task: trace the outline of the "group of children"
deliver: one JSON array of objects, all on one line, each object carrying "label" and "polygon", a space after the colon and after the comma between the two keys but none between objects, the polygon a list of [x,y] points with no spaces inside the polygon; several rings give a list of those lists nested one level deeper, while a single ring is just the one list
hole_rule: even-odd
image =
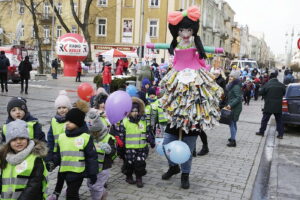
[{"label": "group of children", "polygon": [[[59,198],[65,181],[67,185],[66,199],[79,199],[79,190],[85,177],[88,178],[87,183],[93,200],[105,200],[108,194],[105,188],[113,162],[117,155],[123,160],[122,172],[126,175],[126,183],[135,184],[139,187],[143,187],[142,177],[146,174],[146,160],[149,151],[148,144],[154,149],[155,143],[153,130],[148,122],[144,103],[140,98],[132,97],[132,109],[128,116],[116,124],[111,126],[105,114],[104,107],[108,94],[103,90],[92,99],[92,109],[86,101],[79,100],[72,104],[65,91],[61,91],[55,102],[56,115],[51,119],[50,128],[46,139],[38,120],[31,115],[27,108],[26,100],[21,97],[13,97],[7,104],[8,119],[2,128],[0,154],[1,179],[0,184],[1,199],[46,199],[54,200]],[[46,192],[47,186],[47,173],[52,171],[59,166],[55,191],[47,198]]]}]

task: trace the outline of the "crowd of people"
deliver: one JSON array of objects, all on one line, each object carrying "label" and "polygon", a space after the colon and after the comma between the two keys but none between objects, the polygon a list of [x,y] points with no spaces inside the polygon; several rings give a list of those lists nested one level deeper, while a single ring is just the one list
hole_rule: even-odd
[{"label": "crowd of people", "polygon": [[[144,187],[143,176],[147,175],[146,162],[150,148],[156,147],[155,138],[163,137],[163,145],[167,145],[174,141],[180,140],[188,146],[191,154],[185,162],[181,163],[174,162],[165,154],[168,161],[169,169],[161,175],[163,180],[169,180],[172,176],[181,172],[181,188],[186,189],[190,188],[189,178],[191,171],[193,156],[203,156],[209,153],[206,131],[218,125],[222,109],[230,110],[232,114],[229,124],[230,134],[227,146],[231,148],[237,146],[237,125],[242,109],[242,96],[245,105],[249,105],[252,97],[257,100],[260,92],[263,96],[265,103],[261,128],[256,134],[263,136],[270,116],[274,113],[277,124],[278,138],[282,140],[283,132],[281,117],[281,100],[285,90],[285,86],[278,81],[276,72],[261,74],[258,69],[251,70],[247,68],[242,70],[234,66],[226,77],[220,68],[209,72],[204,61],[206,57],[200,37],[198,36],[200,11],[197,7],[190,7],[187,12],[193,12],[192,19],[189,14],[182,16],[182,12],[175,12],[168,15],[169,28],[172,36],[169,52],[174,61],[171,66],[158,65],[154,59],[152,65],[145,66],[152,74],[151,78],[142,77],[142,87],[131,95],[131,109],[125,118],[116,123],[111,123],[105,112],[105,105],[110,93],[112,71],[110,62],[105,62],[102,72],[103,84],[91,99],[89,104],[81,99],[72,104],[65,91],[61,91],[55,100],[55,115],[51,119],[51,123],[46,137],[37,118],[33,117],[27,107],[26,100],[21,97],[13,97],[7,104],[8,117],[2,128],[0,155],[1,181],[0,185],[1,199],[46,199],[47,177],[48,173],[59,167],[54,191],[47,199],[52,200],[58,199],[62,192],[64,181],[67,185],[66,199],[71,200],[79,199],[79,191],[84,179],[88,179],[87,183],[93,200],[106,200],[108,193],[106,187],[113,161],[118,157],[124,162],[120,168],[128,184],[134,184],[139,188]],[[197,154],[196,149],[196,141],[199,135],[203,144],[202,148]],[[121,58],[117,66],[118,73],[126,73],[125,68],[118,67],[124,62]],[[184,61],[179,60],[186,57],[190,59]],[[76,81],[80,81],[80,75]]]}]

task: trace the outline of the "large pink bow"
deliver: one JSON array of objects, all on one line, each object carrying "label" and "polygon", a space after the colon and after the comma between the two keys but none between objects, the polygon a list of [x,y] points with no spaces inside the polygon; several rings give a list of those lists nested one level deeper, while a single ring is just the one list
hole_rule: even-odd
[{"label": "large pink bow", "polygon": [[184,17],[186,16],[193,21],[197,21],[200,17],[200,12],[197,6],[192,6],[187,9],[187,10],[182,12],[178,11],[175,11],[168,14],[168,22],[173,25],[177,25],[183,18]]}]

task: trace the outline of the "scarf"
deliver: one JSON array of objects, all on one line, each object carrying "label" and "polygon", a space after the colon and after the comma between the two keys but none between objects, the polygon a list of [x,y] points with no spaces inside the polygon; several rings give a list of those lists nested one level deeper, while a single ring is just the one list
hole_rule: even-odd
[{"label": "scarf", "polygon": [[32,151],[35,145],[35,142],[32,140],[30,140],[28,146],[20,152],[16,153],[17,154],[12,153],[8,153],[6,157],[7,162],[12,165],[17,165],[23,162],[26,158]]}]

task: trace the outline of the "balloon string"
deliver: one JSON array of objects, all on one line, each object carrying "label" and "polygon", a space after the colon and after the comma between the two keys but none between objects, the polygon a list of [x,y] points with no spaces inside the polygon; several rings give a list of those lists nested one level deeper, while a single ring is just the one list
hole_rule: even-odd
[{"label": "balloon string", "polygon": [[180,128],[179,131],[179,139],[181,142],[182,138],[182,128]]}]

